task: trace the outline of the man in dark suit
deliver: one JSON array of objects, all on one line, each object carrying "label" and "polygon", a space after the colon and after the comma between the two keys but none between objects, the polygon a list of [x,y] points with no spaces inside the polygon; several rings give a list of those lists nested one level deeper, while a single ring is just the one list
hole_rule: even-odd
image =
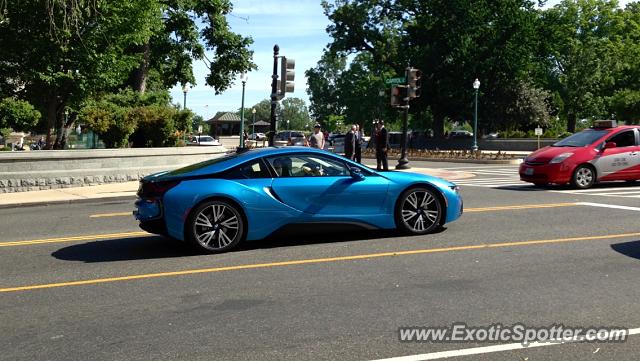
[{"label": "man in dark suit", "polygon": [[377,123],[376,142],[376,152],[377,170],[380,171],[381,170],[388,171],[388,164],[387,153],[390,147],[389,144],[389,136],[384,124],[384,120],[379,120]]},{"label": "man in dark suit", "polygon": [[359,163],[361,163],[361,154],[363,138],[363,134],[360,130],[360,128],[358,124],[355,125],[356,128],[355,133],[355,142],[354,155],[353,160]]},{"label": "man in dark suit", "polygon": [[355,132],[356,128],[355,125],[352,125],[351,129],[345,136],[344,145],[345,157],[351,160],[353,159],[355,146],[356,136]]}]

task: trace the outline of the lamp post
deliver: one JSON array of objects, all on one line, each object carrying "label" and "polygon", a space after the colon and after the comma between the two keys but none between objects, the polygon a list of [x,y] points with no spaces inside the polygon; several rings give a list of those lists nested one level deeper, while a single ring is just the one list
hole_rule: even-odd
[{"label": "lamp post", "polygon": [[289,121],[287,118],[286,123],[287,125],[286,130],[289,130]]},{"label": "lamp post", "polygon": [[[255,129],[256,115],[256,110],[254,107],[252,110],[253,119],[252,126],[252,133],[254,136],[254,138],[256,138],[255,133]],[[258,139],[254,139],[256,140]]]},{"label": "lamp post", "polygon": [[240,140],[239,141],[239,148],[244,148],[244,137],[243,139],[244,131],[244,108],[245,86],[248,79],[248,76],[244,72],[240,74],[240,79],[242,83],[242,91],[241,112],[240,134],[239,136]]},{"label": "lamp post", "polygon": [[190,88],[188,84],[189,83],[185,83],[182,88],[182,90],[184,95],[183,102],[183,109],[185,109],[187,108],[186,105],[187,91],[188,92]]},{"label": "lamp post", "polygon": [[476,78],[474,82],[473,83],[473,87],[475,91],[474,112],[474,124],[473,143],[472,150],[475,151],[479,150],[478,149],[477,140],[477,112],[478,94],[478,90],[480,86],[480,81]]}]

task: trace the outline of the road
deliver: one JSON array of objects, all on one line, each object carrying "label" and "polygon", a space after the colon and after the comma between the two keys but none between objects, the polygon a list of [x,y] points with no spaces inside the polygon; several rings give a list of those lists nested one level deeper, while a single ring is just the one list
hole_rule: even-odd
[{"label": "road", "polygon": [[[399,342],[399,326],[445,326],[461,322],[477,326],[522,324],[539,327],[553,325],[640,328],[640,222],[640,184],[608,184],[580,192],[556,186],[541,190],[517,181],[517,167],[423,162],[413,166],[445,169],[475,175],[460,180],[466,213],[440,233],[407,238],[391,232],[307,229],[280,234],[262,241],[244,244],[239,250],[221,255],[199,255],[180,243],[142,233],[130,215],[132,200],[0,209],[0,360],[370,360],[416,355],[412,360],[427,359],[425,355],[447,350],[458,356],[465,349],[506,343],[445,343]],[[640,353],[640,335],[631,335],[625,343],[572,343],[453,357],[458,360],[637,360]]]}]

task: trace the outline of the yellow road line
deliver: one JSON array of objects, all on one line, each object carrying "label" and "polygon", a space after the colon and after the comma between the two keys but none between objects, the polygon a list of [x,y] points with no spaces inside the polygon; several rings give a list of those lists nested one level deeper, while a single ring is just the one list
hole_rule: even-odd
[{"label": "yellow road line", "polygon": [[57,243],[77,241],[94,240],[117,238],[132,237],[136,237],[140,236],[151,235],[149,233],[142,231],[138,231],[134,232],[118,233],[92,235],[74,236],[57,238],[43,239],[20,241],[4,242],[0,242],[0,247],[20,246],[29,245],[43,244],[50,243]]},{"label": "yellow road line", "polygon": [[132,212],[128,211],[130,212],[126,212],[110,213],[98,214],[90,215],[89,218],[96,218],[111,217],[128,216],[132,216]]},{"label": "yellow road line", "polygon": [[570,203],[562,203],[540,204],[522,205],[502,206],[488,207],[472,208],[468,208],[464,210],[465,213],[497,211],[508,210],[532,209],[541,208],[554,208],[561,207],[580,206],[581,204],[574,202]]},{"label": "yellow road line", "polygon": [[84,285],[116,282],[134,280],[208,273],[265,268],[279,267],[308,264],[313,264],[390,257],[410,255],[483,249],[559,243],[593,240],[613,239],[617,238],[640,237],[640,232],[636,233],[632,233],[564,238],[543,240],[533,240],[527,241],[494,243],[441,248],[425,249],[357,255],[327,258],[307,259],[278,262],[240,265],[223,267],[198,269],[168,272],[145,274],[106,278],[92,279],[68,282],[30,285],[6,288],[0,288],[0,292],[11,292]]}]

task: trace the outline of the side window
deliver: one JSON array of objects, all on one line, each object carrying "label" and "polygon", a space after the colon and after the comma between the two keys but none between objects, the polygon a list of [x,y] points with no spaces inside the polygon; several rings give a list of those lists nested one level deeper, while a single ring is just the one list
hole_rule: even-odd
[{"label": "side window", "polygon": [[617,147],[625,147],[634,146],[636,145],[635,138],[635,131],[633,130],[627,130],[629,131],[624,131],[615,135],[608,140],[610,142],[615,142]]},{"label": "side window", "polygon": [[269,158],[267,160],[279,177],[307,177],[330,176],[348,176],[350,173],[345,164],[340,161],[317,155],[288,155]]},{"label": "side window", "polygon": [[271,177],[267,169],[264,168],[263,163],[259,160],[256,160],[237,166],[231,169],[225,173],[225,179],[244,179],[267,178],[271,178]]}]

